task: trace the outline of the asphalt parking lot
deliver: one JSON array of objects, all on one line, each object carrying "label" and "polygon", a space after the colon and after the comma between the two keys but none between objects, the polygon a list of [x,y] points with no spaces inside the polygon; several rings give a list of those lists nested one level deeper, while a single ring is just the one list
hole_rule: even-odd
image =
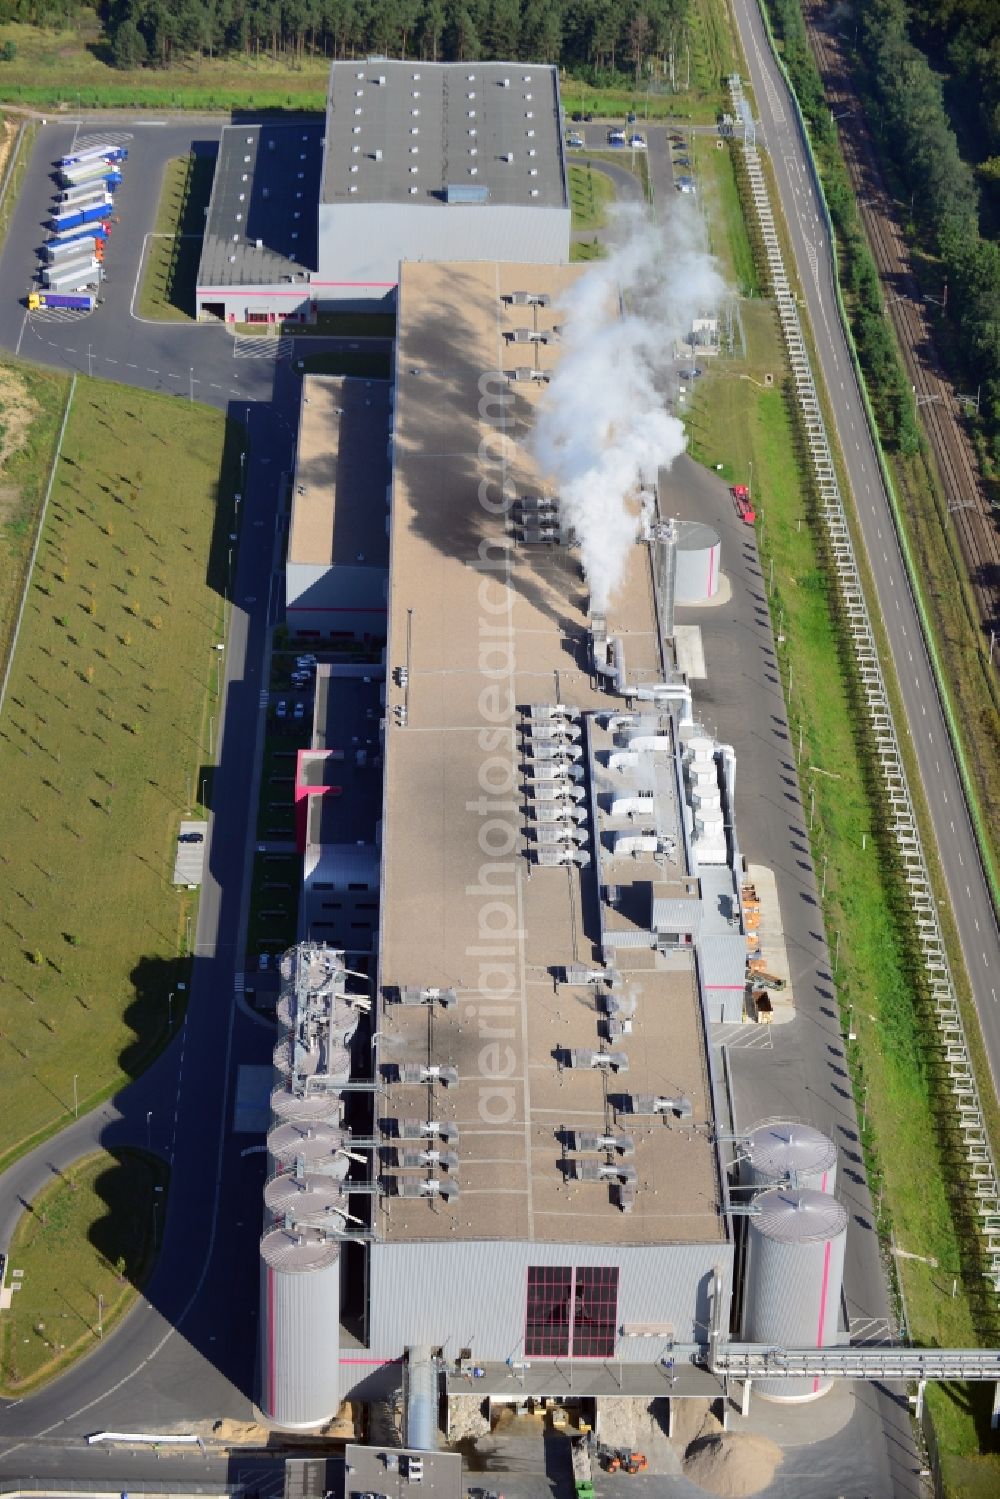
[{"label": "asphalt parking lot", "polygon": [[[232,400],[269,401],[274,377],[274,345],[252,344],[248,352],[266,354],[263,358],[237,358],[244,349],[222,326],[148,321],[138,317],[134,307],[147,234],[153,231],[166,164],[193,149],[215,150],[224,120],[151,121],[122,115],[109,122],[100,118],[49,121],[40,127],[0,257],[0,346],[29,359],[225,407]],[[53,163],[79,142],[94,141],[109,133],[129,154],[113,209],[117,222],[107,246],[101,305],[91,314],[46,310],[28,314],[24,299],[37,285],[38,247],[44,242],[54,194]]]}]

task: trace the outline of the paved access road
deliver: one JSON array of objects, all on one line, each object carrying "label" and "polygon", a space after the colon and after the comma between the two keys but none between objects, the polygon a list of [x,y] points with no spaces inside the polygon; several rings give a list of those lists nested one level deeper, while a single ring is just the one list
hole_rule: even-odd
[{"label": "paved access road", "polygon": [[821,374],[830,397],[906,715],[906,723],[896,727],[911,738],[934,829],[948,893],[979,1014],[995,1086],[1000,1092],[1000,935],[919,624],[836,303],[831,252],[787,87],[771,54],[756,0],[734,0],[734,7],[768,151],[772,161],[818,353]]},{"label": "paved access road", "polygon": [[243,544],[239,549],[226,654],[224,702],[205,870],[186,1018],[172,1045],[134,1085],[19,1163],[0,1183],[0,1235],[5,1243],[18,1209],[18,1196],[31,1197],[56,1168],[94,1144],[146,1143],[172,1161],[173,1173],[160,1260],[145,1296],[109,1340],[45,1391],[0,1407],[0,1478],[40,1474],[54,1453],[58,1472],[67,1472],[64,1444],[76,1445],[75,1472],[79,1476],[98,1460],[80,1456],[79,1438],[103,1427],[154,1432],[191,1420],[194,1413],[250,1419],[256,1337],[257,1253],[265,1155],[242,1152],[261,1143],[258,1136],[233,1134],[234,1083],[238,1064],[268,1065],[274,1033],[235,1004],[245,860],[254,758],[252,751],[261,721],[268,606],[272,587],[281,472],[291,464],[299,383],[287,361],[269,369],[271,401],[238,408],[238,418],[248,420],[251,442],[242,513]]}]

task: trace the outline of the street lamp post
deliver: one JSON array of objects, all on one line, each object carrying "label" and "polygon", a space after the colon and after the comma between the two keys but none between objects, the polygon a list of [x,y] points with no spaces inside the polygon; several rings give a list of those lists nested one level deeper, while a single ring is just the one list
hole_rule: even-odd
[{"label": "street lamp post", "polygon": [[171,990],[168,995],[168,1035],[172,1029],[172,1004],[175,991]]},{"label": "street lamp post", "polygon": [[189,367],[189,398],[192,403],[194,398],[193,393],[193,367]]},{"label": "street lamp post", "polygon": [[152,1111],[147,1111],[146,1117],[147,1131],[147,1150],[151,1151],[151,1129]]},{"label": "street lamp post", "polygon": [[78,1074],[73,1074],[73,1090],[74,1116],[78,1118]]}]

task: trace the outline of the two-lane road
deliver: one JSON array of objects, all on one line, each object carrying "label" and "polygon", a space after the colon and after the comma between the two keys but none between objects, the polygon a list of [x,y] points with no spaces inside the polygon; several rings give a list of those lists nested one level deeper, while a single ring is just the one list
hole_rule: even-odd
[{"label": "two-lane road", "polygon": [[787,86],[771,53],[756,0],[733,0],[765,141],[772,163],[818,353],[819,371],[829,394],[906,716],[896,729],[911,739],[938,847],[944,877],[980,1019],[996,1089],[1000,1080],[1000,934],[902,557],[844,331],[838,318],[832,252]]}]

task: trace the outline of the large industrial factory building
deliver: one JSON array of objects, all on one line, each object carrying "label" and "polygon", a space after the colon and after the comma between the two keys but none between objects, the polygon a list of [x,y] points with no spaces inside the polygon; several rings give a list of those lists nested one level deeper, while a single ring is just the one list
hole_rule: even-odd
[{"label": "large industrial factory building", "polygon": [[393,308],[401,260],[502,260],[565,264],[569,259],[571,214],[562,133],[557,70],[543,65],[403,62],[377,59],[332,64],[324,129],[301,123],[231,126],[222,133],[195,294],[197,316],[236,323],[312,322],[325,308]]},{"label": "large industrial factory building", "polygon": [[[534,1396],[711,1396],[714,1376],[689,1353],[731,1333],[796,1347],[836,1341],[847,1215],[832,1194],[837,1151],[821,1134],[778,1125],[743,1143],[750,1186],[765,1189],[740,1256],[720,1138],[726,1127],[725,1092],[713,1069],[709,1025],[743,1016],[749,933],[736,825],[736,754],[701,728],[688,684],[673,667],[671,612],[678,585],[689,600],[718,586],[718,538],[703,527],[682,546],[659,508],[654,477],[635,494],[638,534],[623,582],[605,615],[592,615],[573,538],[526,442],[559,352],[559,301],[578,272],[543,264],[403,263],[392,418],[388,612],[380,744],[381,818],[361,882],[368,899],[377,847],[378,950],[363,968],[313,930],[282,961],[261,1269],[261,1408],[275,1424],[306,1429],[329,1420],[343,1400],[405,1389],[407,1445],[433,1448],[447,1396],[477,1390],[497,1401]],[[822,1386],[812,1378],[776,1387],[779,1398],[812,1398]],[[738,1284],[744,1289],[740,1327],[732,1328]]]}]

